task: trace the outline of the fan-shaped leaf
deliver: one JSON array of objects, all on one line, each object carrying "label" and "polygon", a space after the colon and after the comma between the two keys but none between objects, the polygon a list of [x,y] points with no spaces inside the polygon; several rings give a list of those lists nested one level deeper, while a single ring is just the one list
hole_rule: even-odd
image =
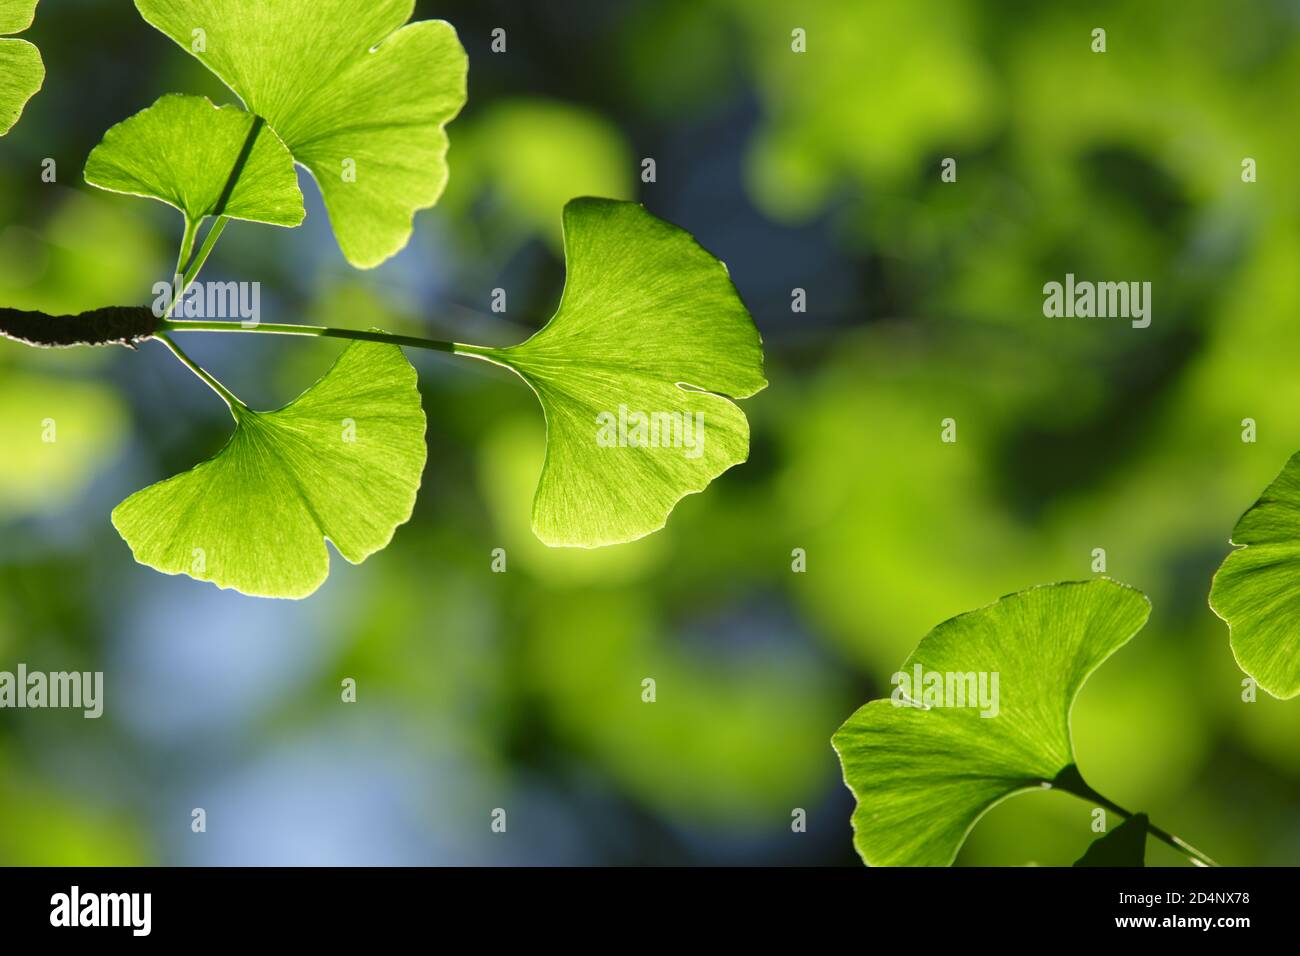
[{"label": "fan-shaped leaf", "polygon": [[567,282],[558,311],[543,329],[520,345],[500,350],[465,346],[460,350],[513,369],[536,391],[547,421],[547,449],[532,512],[536,536],[549,545],[593,547],[633,540],[660,529],[681,497],[704,489],[716,476],[748,458],[749,422],[731,399],[748,397],[765,387],[760,338],[723,265],[681,229],[655,217],[634,203],[582,198],[568,203],[564,217]]},{"label": "fan-shaped leaf", "polygon": [[446,127],[466,101],[467,58],[451,25],[441,21],[422,21],[404,26],[414,10],[414,0],[312,0],[135,0],[143,17],[209,68],[239,96],[250,111],[265,118],[298,161],[312,172],[321,190],[341,248],[353,266],[374,267],[403,248],[410,237],[414,212],[437,203],[448,179]]},{"label": "fan-shaped leaf", "polygon": [[[0,38],[0,133],[4,135],[16,124],[26,104],[43,85],[45,74],[44,65],[38,49],[28,41]],[[33,21],[38,0],[0,0],[0,37],[6,37],[26,30]]]},{"label": "fan-shaped leaf", "polygon": [[396,346],[353,343],[325,376],[289,406],[269,414],[236,409],[237,430],[220,454],[190,471],[136,493],[116,508],[111,518],[139,562],[169,574],[183,574],[255,596],[301,598],[313,593],[327,578],[329,561],[324,538],[354,565],[387,545],[397,527],[410,518],[426,458],[425,423],[414,370]]},{"label": "fan-shaped leaf", "polygon": [[[1069,712],[1086,677],[1145,624],[1150,604],[1142,593],[1106,579],[1033,587],[942,623],[925,636],[899,672],[893,699],[872,701],[857,711],[833,736],[847,783],[858,801],[853,817],[857,851],[870,865],[949,865],[978,818],[999,801],[1021,791],[1056,786],[1078,793],[1086,788],[1074,765]],[[920,689],[907,695],[920,674]]]},{"label": "fan-shaped leaf", "polygon": [[265,123],[235,106],[217,107],[205,97],[168,94],[149,107],[111,128],[88,158],[84,177],[89,184],[109,191],[158,199],[179,209],[192,224],[210,216],[222,216],[289,227],[300,225],[305,214],[292,157],[284,145]]}]

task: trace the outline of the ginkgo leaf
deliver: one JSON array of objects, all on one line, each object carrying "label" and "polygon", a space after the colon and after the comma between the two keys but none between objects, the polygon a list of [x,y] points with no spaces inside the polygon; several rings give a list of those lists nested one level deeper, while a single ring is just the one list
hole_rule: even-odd
[{"label": "ginkgo leaf", "polygon": [[297,160],[311,171],[319,185],[343,254],[355,267],[373,268],[403,248],[410,237],[414,212],[436,204],[448,179],[446,126],[458,113],[466,101],[467,58],[452,26],[440,20],[408,24],[415,0],[312,0],[135,0],[143,17],[209,68],[242,99],[248,110],[266,119]]},{"label": "ginkgo leaf", "polygon": [[314,592],[328,576],[327,538],[345,559],[355,564],[388,545],[397,527],[410,518],[426,460],[425,421],[414,370],[397,346],[358,342],[349,346],[326,375],[290,405],[269,414],[235,408],[236,430],[228,444],[213,458],[187,472],[138,492],[114,509],[112,520],[139,562],[169,574],[184,574],[257,597],[302,598]]},{"label": "ginkgo leaf", "polygon": [[32,24],[38,0],[0,0],[0,136],[6,134],[18,121],[26,104],[42,87],[45,75],[44,65],[38,49],[32,44],[24,40],[4,38],[25,30]]},{"label": "ginkgo leaf", "polygon": [[1137,813],[1125,820],[1113,830],[1105,834],[1093,842],[1083,856],[1072,865],[1076,867],[1144,867],[1146,839],[1148,830],[1148,816],[1143,813]]},{"label": "ginkgo leaf", "polygon": [[1275,698],[1288,699],[1300,694],[1300,453],[1295,454],[1239,521],[1231,534],[1231,543],[1239,547],[1227,556],[1214,577],[1210,598],[1210,607],[1229,625],[1231,646],[1239,666]]},{"label": "ginkgo leaf", "polygon": [[0,0],[0,36],[6,36],[22,32],[31,26],[39,0]]},{"label": "ginkgo leaf", "polygon": [[853,818],[856,849],[869,865],[949,865],[977,820],[995,804],[1018,792],[1053,786],[1079,794],[1092,793],[1077,772],[1070,733],[1070,711],[1085,678],[1144,625],[1151,607],[1143,593],[1105,579],[1034,587],[948,620],[927,633],[895,678],[892,699],[872,701],[861,708],[833,735],[846,782],[858,801]]},{"label": "ginkgo leaf", "polygon": [[149,107],[108,130],[100,144],[91,153],[85,166],[86,183],[108,191],[157,199],[179,209],[191,224],[210,216],[222,216],[288,227],[300,225],[305,215],[292,157],[275,133],[262,121],[234,105],[218,108],[205,97],[168,94]]},{"label": "ginkgo leaf", "polygon": [[533,532],[551,546],[595,547],[634,540],[660,529],[681,497],[703,490],[713,479],[749,456],[748,420],[731,399],[748,397],[766,386],[760,337],[724,266],[682,229],[658,219],[634,203],[589,198],[570,201],[564,212],[567,281],[558,311],[545,327],[522,344],[502,350],[462,346],[459,351],[512,368],[533,388],[543,407],[547,425],[546,454],[533,506]]}]

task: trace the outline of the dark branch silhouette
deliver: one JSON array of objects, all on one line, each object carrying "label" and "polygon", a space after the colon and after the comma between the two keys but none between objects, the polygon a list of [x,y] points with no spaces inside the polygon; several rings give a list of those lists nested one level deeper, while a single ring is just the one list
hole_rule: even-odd
[{"label": "dark branch silhouette", "polygon": [[31,346],[43,348],[120,345],[132,348],[154,336],[160,324],[152,309],[144,307],[107,307],[76,315],[53,316],[48,314],[0,307],[0,335]]}]

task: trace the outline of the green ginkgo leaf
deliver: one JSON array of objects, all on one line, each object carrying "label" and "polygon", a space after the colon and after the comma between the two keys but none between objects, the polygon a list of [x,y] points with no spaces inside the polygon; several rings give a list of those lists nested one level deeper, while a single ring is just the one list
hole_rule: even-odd
[{"label": "green ginkgo leaf", "polygon": [[111,519],[139,562],[169,574],[184,574],[253,596],[302,599],[315,591],[328,576],[329,560],[325,538],[354,565],[387,545],[398,526],[410,518],[426,460],[425,419],[413,368],[396,346],[359,342],[349,346],[326,375],[290,405],[269,414],[235,406],[236,432],[220,453],[190,471],[140,491],[115,508]]},{"label": "green ginkgo leaf", "polygon": [[1095,840],[1081,858],[1074,863],[1074,867],[1144,867],[1146,840],[1149,825],[1147,814],[1137,813],[1122,822],[1119,826]]},{"label": "green ginkgo leaf", "polygon": [[45,74],[44,65],[38,49],[32,44],[24,40],[6,38],[11,35],[24,31],[32,24],[38,0],[0,0],[0,135],[6,134],[18,121],[26,104],[43,85]]},{"label": "green ginkgo leaf", "polygon": [[1210,598],[1211,608],[1229,625],[1231,646],[1239,666],[1272,696],[1288,700],[1300,693],[1300,453],[1295,454],[1232,531],[1231,543],[1239,547],[1227,556],[1214,577]]},{"label": "green ginkgo leaf", "polygon": [[547,448],[533,507],[533,531],[549,546],[595,547],[634,540],[662,528],[678,500],[703,489],[717,476],[748,457],[749,429],[746,417],[732,400],[750,396],[766,386],[760,337],[723,264],[701,247],[689,233],[657,218],[635,203],[589,198],[570,201],[563,212],[567,281],[558,311],[544,328],[520,345],[498,350],[462,345],[460,351],[512,368],[533,388],[543,407],[547,425]]},{"label": "green ginkgo leaf", "polygon": [[342,251],[353,266],[373,268],[403,248],[410,237],[414,212],[436,204],[448,179],[446,126],[458,113],[466,101],[467,58],[452,26],[439,20],[408,24],[415,0],[311,0],[135,0],[143,17],[209,68],[242,99],[248,110],[264,118],[318,182]]},{"label": "green ginkgo leaf", "polygon": [[1070,730],[1070,712],[1079,689],[1090,674],[1144,625],[1151,607],[1143,593],[1105,579],[1034,587],[946,621],[927,634],[896,676],[892,699],[872,701],[861,708],[833,735],[846,782],[858,801],[853,818],[856,849],[869,865],[949,865],[977,820],[995,804],[1018,792],[1055,787],[1082,795],[1093,795],[1076,769]]},{"label": "green ginkgo leaf", "polygon": [[300,225],[305,215],[292,156],[274,132],[263,121],[233,105],[218,108],[205,97],[170,94],[110,129],[88,158],[84,177],[89,184],[112,192],[155,198],[180,210],[191,224],[210,216],[222,216],[288,227]]}]

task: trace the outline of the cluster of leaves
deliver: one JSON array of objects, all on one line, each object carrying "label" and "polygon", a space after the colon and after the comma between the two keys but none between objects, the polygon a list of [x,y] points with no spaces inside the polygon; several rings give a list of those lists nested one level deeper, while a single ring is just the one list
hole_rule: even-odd
[{"label": "cluster of leaves", "polygon": [[[159,200],[181,211],[183,230],[177,273],[192,281],[229,218],[291,228],[305,218],[295,163],[313,174],[344,257],[357,268],[375,268],[408,245],[415,212],[436,204],[448,181],[446,127],[466,102],[467,58],[452,27],[442,21],[409,22],[414,0],[378,0],[359,11],[349,0],[303,4],[288,0],[135,0],[142,17],[209,68],[241,101],[220,107],[203,97],[170,94],[109,130],[86,162],[85,181],[107,191]],[[512,369],[536,392],[545,413],[548,445],[533,509],[533,531],[548,545],[590,548],[634,540],[661,528],[675,504],[748,456],[748,420],[733,402],[765,388],[760,338],[723,265],[683,231],[629,202],[583,198],[567,203],[563,216],[567,283],[557,312],[539,333],[510,349],[457,344],[445,350]],[[139,561],[166,573],[182,573],[251,595],[297,598],[313,593],[329,573],[325,539],[354,564],[385,546],[412,511],[425,463],[425,421],[413,367],[382,331],[350,346],[330,371],[295,402],[273,413],[254,411],[186,358],[161,330],[160,337],[225,399],[236,422],[234,436],[212,460],[130,497],[113,512],[113,522]],[[661,444],[606,448],[596,445],[598,415],[622,408],[707,422],[707,437],[698,456]],[[8,311],[0,333],[55,345],[55,330],[91,326],[96,317],[37,317]],[[210,219],[202,250],[194,247]]]}]

